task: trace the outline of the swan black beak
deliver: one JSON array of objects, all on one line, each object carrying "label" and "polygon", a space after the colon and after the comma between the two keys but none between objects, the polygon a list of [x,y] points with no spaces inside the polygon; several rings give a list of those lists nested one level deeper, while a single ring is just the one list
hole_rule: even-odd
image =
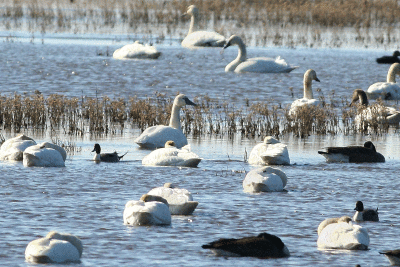
[{"label": "swan black beak", "polygon": [[317,78],[315,78],[315,81],[319,82],[321,81]]},{"label": "swan black beak", "polygon": [[228,42],[223,46],[223,49],[225,49],[230,46],[232,45],[230,44],[232,43]]},{"label": "swan black beak", "polygon": [[190,100],[186,97],[184,98],[186,105],[198,106],[196,105],[198,104],[196,104]]}]

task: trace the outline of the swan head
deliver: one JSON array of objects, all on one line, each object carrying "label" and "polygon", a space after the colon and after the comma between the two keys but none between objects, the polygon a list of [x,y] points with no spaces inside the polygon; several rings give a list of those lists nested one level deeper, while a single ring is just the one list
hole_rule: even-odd
[{"label": "swan head", "polygon": [[175,99],[173,105],[180,108],[186,106],[184,105],[189,105],[196,106],[198,105],[194,103],[190,100],[183,94],[179,94]]},{"label": "swan head", "polygon": [[357,89],[355,90],[354,90],[351,102],[349,106],[351,106],[359,100],[360,104],[364,106],[367,106],[368,104],[368,99],[366,93],[361,89]]},{"label": "swan head", "polygon": [[236,44],[237,45],[244,42],[242,40],[239,36],[233,35],[226,41],[226,42],[223,48],[226,49],[228,47]]},{"label": "swan head", "polygon": [[200,13],[199,12],[198,8],[194,5],[190,5],[187,10],[183,15],[187,15],[196,16]]},{"label": "swan head", "polygon": [[167,205],[168,205],[168,204],[167,200],[159,196],[152,195],[146,194],[144,194],[140,199],[141,201],[146,202],[153,202],[151,201],[161,202]]},{"label": "swan head", "polygon": [[164,186],[164,188],[175,188],[175,186],[171,183],[165,183]]},{"label": "swan head", "polygon": [[101,150],[101,148],[99,144],[97,142],[94,146],[94,149],[90,152],[96,152],[96,154],[100,154]]},{"label": "swan head", "polygon": [[175,147],[175,142],[170,140],[165,143],[165,148],[168,148]]},{"label": "swan head", "polygon": [[348,223],[352,221],[352,219],[348,216],[343,216],[337,219],[339,220],[337,221],[338,223],[343,222],[344,222]]},{"label": "swan head", "polygon": [[306,71],[304,75],[304,80],[310,81],[314,80],[318,82],[320,82],[320,81],[317,76],[315,71],[312,69],[310,69]]},{"label": "swan head", "polygon": [[274,138],[270,136],[266,136],[268,137],[265,137],[264,142],[266,144],[273,144],[280,143],[279,141]]}]

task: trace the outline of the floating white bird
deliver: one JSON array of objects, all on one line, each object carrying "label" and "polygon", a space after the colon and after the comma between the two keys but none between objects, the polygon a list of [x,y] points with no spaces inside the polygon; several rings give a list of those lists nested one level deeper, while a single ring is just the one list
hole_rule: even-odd
[{"label": "floating white bird", "polygon": [[117,152],[109,153],[101,153],[101,148],[99,144],[97,143],[96,143],[92,152],[96,152],[95,156],[94,156],[93,160],[98,163],[99,162],[118,162],[128,153],[122,154],[124,155],[119,156]]},{"label": "floating white bird", "polygon": [[305,106],[316,106],[320,105],[320,101],[316,99],[315,100],[313,96],[312,85],[312,81],[314,80],[318,82],[320,82],[320,81],[317,76],[315,71],[311,69],[310,69],[305,72],[303,82],[304,94],[303,98],[295,100],[291,105],[291,107],[289,111],[289,115],[291,116],[295,116],[299,108]]},{"label": "floating white bird", "polygon": [[287,146],[281,143],[277,140],[270,136],[266,136],[263,143],[257,145],[253,148],[251,152],[248,160],[249,164],[258,165],[290,165],[290,160],[288,151]]},{"label": "floating white bird", "polygon": [[325,249],[336,249],[359,250],[364,250],[368,249],[369,243],[370,241],[368,233],[366,229],[358,225],[353,224],[350,217],[344,216],[345,217],[327,219],[322,222],[318,228],[318,234],[319,232],[317,243],[318,248]]},{"label": "floating white bird", "polygon": [[199,13],[198,8],[194,5],[190,5],[187,10],[187,11],[184,15],[191,15],[191,21],[189,31],[187,35],[184,39],[181,44],[184,47],[190,48],[197,47],[223,47],[225,43],[225,37],[213,31],[203,31],[197,30],[199,18]]},{"label": "floating white bird", "polygon": [[287,177],[285,173],[279,169],[270,167],[268,166],[263,167],[252,170],[248,173],[243,181],[243,187],[245,192],[253,193],[266,192],[270,192],[283,191],[283,190],[287,183]]},{"label": "floating white bird", "polygon": [[31,167],[35,166],[40,167],[65,167],[65,162],[67,154],[64,148],[57,145],[46,142],[32,146],[25,149],[23,153],[23,165],[26,167]]},{"label": "floating white bird", "polygon": [[376,99],[381,98],[385,100],[399,100],[400,98],[400,86],[396,81],[395,79],[396,75],[400,75],[400,64],[398,63],[393,63],[389,69],[387,76],[387,82],[378,82],[373,84],[368,88],[366,93],[369,99]]},{"label": "floating white bird", "polygon": [[135,41],[133,44],[129,44],[124,46],[123,47],[116,50],[113,54],[113,58],[116,59],[157,59],[161,54],[162,53],[157,51],[156,47],[152,46],[146,44],[146,45],[141,44],[139,41]]},{"label": "floating white bird", "polygon": [[153,166],[171,166],[192,167],[197,167],[201,160],[198,155],[190,151],[190,145],[186,145],[180,149],[176,148],[173,141],[167,141],[164,148],[160,148],[153,151],[149,154],[144,157],[142,161],[142,165]]},{"label": "floating white bird", "polygon": [[335,162],[346,163],[352,163],[375,162],[385,162],[385,157],[381,154],[377,152],[375,147],[371,141],[364,142],[364,146],[358,146],[336,147],[326,147],[324,151],[318,151],[318,153],[322,155],[326,158],[326,162],[331,163]]},{"label": "floating white bird", "polygon": [[239,49],[238,55],[236,59],[235,59],[225,67],[225,72],[231,72],[233,71],[237,73],[247,72],[268,73],[288,73],[298,67],[292,66],[287,64],[284,59],[278,57],[275,59],[263,57],[252,58],[248,59],[247,57],[246,46],[240,37],[233,34],[228,40],[224,47],[225,50],[228,46],[237,45]]},{"label": "floating white bird", "polygon": [[172,108],[171,116],[169,126],[159,125],[150,127],[145,130],[135,141],[141,148],[152,149],[164,147],[166,142],[170,140],[174,142],[176,147],[180,148],[188,144],[186,136],[182,132],[180,121],[180,109],[186,105],[191,105],[196,106],[196,104],[191,101],[183,94],[179,94],[174,100]]},{"label": "floating white bird", "polygon": [[132,200],[127,202],[124,209],[123,216],[124,224],[135,225],[167,225],[171,224],[171,214],[168,206],[168,202],[161,197],[144,194],[139,201]]},{"label": "floating white bird", "polygon": [[364,206],[362,201],[357,201],[356,204],[356,206],[354,210],[356,211],[353,217],[353,221],[375,221],[375,222],[379,221],[378,210],[377,208],[376,210],[370,209],[365,209],[364,211]]},{"label": "floating white bird", "polygon": [[1,145],[0,152],[0,160],[21,161],[23,160],[23,154],[24,150],[30,146],[36,145],[36,143],[33,139],[22,134],[19,135],[13,138],[7,140]]},{"label": "floating white bird", "polygon": [[169,205],[169,209],[172,215],[188,215],[192,214],[195,209],[198,205],[198,202],[193,200],[192,194],[186,189],[176,188],[170,183],[165,183],[163,187],[158,187],[151,190],[146,194],[151,195],[159,196],[167,200]]},{"label": "floating white bird", "polygon": [[83,246],[81,240],[77,237],[71,234],[63,233],[62,234],[52,231],[47,234],[46,237],[35,240],[30,242],[27,247],[25,251],[25,258],[28,262],[37,263],[60,263],[79,262],[83,251]]}]

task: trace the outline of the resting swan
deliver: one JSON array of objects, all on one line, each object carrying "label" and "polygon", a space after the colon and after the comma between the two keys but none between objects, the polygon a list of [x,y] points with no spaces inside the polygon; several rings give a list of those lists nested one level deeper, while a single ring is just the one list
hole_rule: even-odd
[{"label": "resting swan", "polygon": [[290,165],[290,160],[288,151],[287,146],[281,143],[277,140],[270,136],[266,136],[262,144],[257,144],[252,150],[249,157],[248,163],[255,165]]},{"label": "resting swan", "polygon": [[135,41],[133,44],[129,44],[124,46],[123,47],[116,50],[113,54],[113,58],[116,59],[157,59],[161,54],[161,52],[158,52],[156,48],[154,46],[146,45],[141,44],[139,41]]},{"label": "resting swan", "polygon": [[187,10],[187,11],[184,15],[191,15],[191,21],[189,30],[188,34],[184,39],[181,44],[184,47],[190,48],[195,47],[223,47],[225,43],[225,37],[215,32],[211,31],[200,31],[195,29],[198,25],[198,19],[199,13],[198,8],[194,5],[190,5]]},{"label": "resting swan", "polygon": [[189,100],[184,94],[179,94],[175,99],[172,108],[171,116],[169,126],[159,125],[150,127],[145,130],[135,141],[141,148],[152,149],[164,147],[165,143],[170,140],[174,142],[176,147],[180,148],[187,145],[187,138],[183,133],[181,129],[180,118],[180,109],[186,105],[191,105],[196,106],[196,104]]},{"label": "resting swan", "polygon": [[0,152],[0,160],[21,161],[23,160],[23,154],[24,150],[30,146],[36,145],[36,143],[33,139],[22,134],[19,135],[13,138],[7,140],[1,145]]},{"label": "resting swan", "polygon": [[26,167],[31,167],[35,166],[40,167],[65,167],[65,162],[67,154],[65,150],[61,147],[57,145],[46,142],[28,147],[23,153],[23,165]]},{"label": "resting swan", "polygon": [[295,100],[291,105],[291,107],[289,111],[289,115],[291,116],[295,116],[297,111],[299,107],[306,106],[316,106],[320,105],[320,101],[316,99],[313,98],[312,83],[313,80],[320,82],[320,81],[317,76],[315,71],[311,69],[310,69],[305,72],[303,82],[304,94],[303,98]]},{"label": "resting swan", "polygon": [[48,233],[45,237],[30,242],[27,247],[25,251],[25,257],[26,261],[34,263],[60,263],[79,262],[83,251],[83,246],[81,240],[77,237],[73,235],[65,233],[61,234],[54,231]]},{"label": "resting swan", "polygon": [[243,187],[245,192],[253,193],[266,192],[272,192],[283,191],[287,183],[287,177],[285,173],[279,169],[266,166],[259,168],[253,170],[248,173],[243,181]]},{"label": "resting swan", "polygon": [[188,190],[174,187],[171,183],[165,183],[163,187],[158,187],[151,190],[146,194],[151,195],[159,196],[167,200],[171,214],[172,215],[188,215],[192,214],[195,209],[198,205],[198,202],[193,200],[192,194]]},{"label": "resting swan", "polygon": [[387,82],[378,82],[373,84],[368,88],[366,93],[369,99],[376,99],[381,98],[387,100],[399,100],[400,98],[400,85],[396,82],[395,77],[396,75],[400,75],[400,64],[398,63],[393,63],[389,69],[387,77]]},{"label": "resting swan", "polygon": [[284,59],[277,57],[276,59],[261,57],[247,59],[246,47],[244,43],[240,37],[233,34],[228,40],[224,47],[225,50],[228,46],[237,45],[239,48],[238,57],[235,59],[225,67],[225,72],[231,72],[233,71],[237,73],[247,72],[268,73],[288,73],[298,67],[292,66],[287,64]]}]

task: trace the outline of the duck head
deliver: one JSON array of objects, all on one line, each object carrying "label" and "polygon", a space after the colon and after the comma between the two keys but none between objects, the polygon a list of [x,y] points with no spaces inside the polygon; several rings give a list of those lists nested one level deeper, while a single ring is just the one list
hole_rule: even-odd
[{"label": "duck head", "polygon": [[97,142],[94,146],[94,149],[90,152],[96,152],[96,154],[100,154],[101,150],[100,146]]}]

